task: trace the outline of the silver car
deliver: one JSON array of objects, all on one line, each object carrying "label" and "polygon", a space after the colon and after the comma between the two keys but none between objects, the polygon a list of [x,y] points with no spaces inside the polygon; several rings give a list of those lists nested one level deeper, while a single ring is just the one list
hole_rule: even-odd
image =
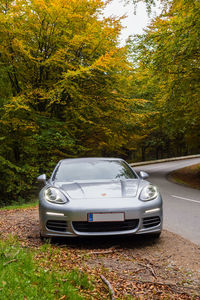
[{"label": "silver car", "polygon": [[46,180],[46,175],[44,174],[38,177],[39,181],[45,183],[44,188],[40,191],[39,198],[40,237],[65,237],[88,236],[130,235],[147,234],[158,238],[162,229],[162,199],[157,187],[145,180],[149,175],[142,171],[137,174],[124,160],[116,158],[78,158],[76,159],[65,159],[60,161],[55,168],[49,180]]}]

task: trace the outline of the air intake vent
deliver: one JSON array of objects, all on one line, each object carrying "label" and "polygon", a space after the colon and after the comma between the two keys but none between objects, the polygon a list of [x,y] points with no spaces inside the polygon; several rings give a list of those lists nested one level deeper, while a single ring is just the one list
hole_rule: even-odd
[{"label": "air intake vent", "polygon": [[67,223],[66,221],[56,220],[48,220],[46,224],[46,226],[49,230],[58,231],[65,232],[67,229]]},{"label": "air intake vent", "polygon": [[138,225],[139,224],[139,220],[137,219],[133,219],[131,220],[127,220],[123,222],[74,222],[72,223],[75,230],[81,232],[107,232],[122,231],[131,230],[135,229]]},{"label": "air intake vent", "polygon": [[156,216],[154,217],[148,217],[143,219],[143,226],[144,228],[148,228],[153,227],[159,225],[161,221],[160,218],[161,217]]}]

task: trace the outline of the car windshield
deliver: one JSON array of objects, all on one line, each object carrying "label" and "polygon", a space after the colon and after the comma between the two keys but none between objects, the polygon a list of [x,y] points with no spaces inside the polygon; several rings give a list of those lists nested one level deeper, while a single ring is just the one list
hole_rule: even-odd
[{"label": "car windshield", "polygon": [[107,179],[105,180],[114,179],[132,179],[137,178],[132,170],[127,164],[122,161],[106,161],[100,160],[102,161],[90,161],[70,162],[68,163],[64,162],[60,164],[60,165],[54,174],[53,180],[63,182],[68,181],[91,180],[102,180]]}]

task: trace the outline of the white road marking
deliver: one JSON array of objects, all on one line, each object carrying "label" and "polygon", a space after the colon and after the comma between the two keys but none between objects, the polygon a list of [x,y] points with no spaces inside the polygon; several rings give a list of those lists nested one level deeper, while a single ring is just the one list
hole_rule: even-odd
[{"label": "white road marking", "polygon": [[200,201],[195,200],[182,197],[174,195],[170,195],[173,197],[184,200],[192,202],[199,203],[200,205]]}]

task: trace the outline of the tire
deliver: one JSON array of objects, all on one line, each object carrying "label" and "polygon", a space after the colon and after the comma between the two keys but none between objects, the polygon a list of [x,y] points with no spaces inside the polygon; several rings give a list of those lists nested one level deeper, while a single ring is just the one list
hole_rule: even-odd
[{"label": "tire", "polygon": [[51,239],[48,237],[44,237],[41,233],[40,231],[40,237],[41,241],[48,243],[49,243]]},{"label": "tire", "polygon": [[40,231],[39,236],[40,234],[40,238],[43,242],[44,238],[44,235],[43,237]]}]

